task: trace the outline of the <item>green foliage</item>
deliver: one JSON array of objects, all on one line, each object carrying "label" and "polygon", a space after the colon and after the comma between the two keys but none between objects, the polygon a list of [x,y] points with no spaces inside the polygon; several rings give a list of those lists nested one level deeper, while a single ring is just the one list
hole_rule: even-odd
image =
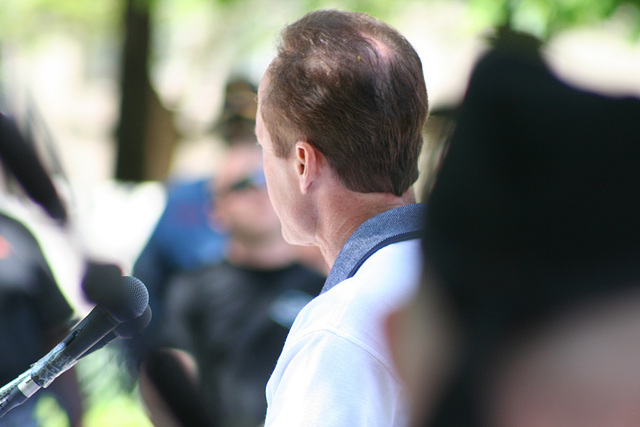
[{"label": "green foliage", "polygon": [[640,0],[468,0],[469,11],[474,27],[481,28],[506,26],[514,30],[527,32],[544,40],[568,28],[589,25],[597,25],[618,14],[629,14],[637,18],[629,23],[629,31],[637,35],[640,31],[640,19],[637,19],[640,12]]},{"label": "green foliage", "polygon": [[89,427],[152,427],[152,425],[139,403],[133,395],[123,393],[110,399],[96,402],[89,410],[83,424]]},{"label": "green foliage", "polygon": [[[88,427],[153,427],[143,408],[136,388],[127,389],[123,387],[121,368],[117,362],[116,351],[110,347],[90,355],[80,361],[76,366],[82,388],[86,395],[84,402],[85,413],[83,419],[83,426]],[[54,396],[44,389],[42,395],[38,400],[36,408],[36,417],[42,427],[70,427],[69,421],[67,416]]]},{"label": "green foliage", "polygon": [[[515,29],[528,31],[545,38],[568,27],[597,23],[612,16],[624,5],[628,12],[638,18],[640,11],[640,0],[466,0],[474,29],[509,25]],[[54,28],[77,29],[83,36],[117,30],[125,0],[3,0],[0,16],[0,38],[30,39]],[[397,9],[410,4],[413,0],[300,0],[297,6],[304,11],[329,7],[365,11],[386,20]],[[167,3],[176,5],[175,9],[196,9],[209,10],[217,5],[221,13],[243,9],[251,10],[252,0],[156,0],[133,0],[136,7],[160,7]],[[281,10],[288,6],[288,2],[281,0],[264,0],[274,4],[273,10]],[[640,19],[635,19],[635,29],[640,31]]]},{"label": "green foliage", "polygon": [[[543,39],[570,27],[594,24],[612,17],[624,7],[631,18],[628,24],[640,35],[640,0],[466,0],[473,30],[477,30],[506,25],[514,29],[531,33]],[[116,37],[126,0],[3,0],[2,11],[0,15],[0,41],[10,40],[31,41],[47,33],[60,29],[74,32],[84,38],[96,36]],[[151,8],[151,10],[164,9],[170,4],[170,9],[177,12],[173,17],[178,20],[184,11],[200,10],[206,14],[214,10],[223,15],[236,15],[242,10],[247,16],[254,7],[254,0],[133,0],[135,7]],[[337,7],[344,9],[364,11],[386,20],[398,10],[411,4],[417,0],[299,0],[295,6],[303,12],[320,8]],[[273,11],[283,11],[292,8],[292,2],[285,0],[265,0]],[[222,20],[230,25],[236,25],[235,20]],[[423,0],[433,2],[437,0]]]},{"label": "green foliage", "polygon": [[44,394],[37,402],[35,415],[42,427],[69,427],[69,421],[65,413],[53,396],[49,394]]},{"label": "green foliage", "polygon": [[474,29],[485,28],[488,26],[500,26],[505,25],[508,19],[509,0],[468,0],[468,10],[471,21],[472,30]]},{"label": "green foliage", "polygon": [[17,40],[32,40],[63,27],[67,31],[75,31],[83,37],[98,35],[107,31],[114,31],[122,13],[122,0],[101,1],[83,0],[3,0],[0,16],[0,39],[4,41],[8,39]]},{"label": "green foliage", "polygon": [[405,1],[375,0],[342,0],[338,1],[322,0],[306,0],[302,3],[305,10],[308,11],[325,8],[337,8],[345,10],[351,10],[369,13],[381,19],[386,19],[395,10],[399,9],[405,4],[410,2]]}]

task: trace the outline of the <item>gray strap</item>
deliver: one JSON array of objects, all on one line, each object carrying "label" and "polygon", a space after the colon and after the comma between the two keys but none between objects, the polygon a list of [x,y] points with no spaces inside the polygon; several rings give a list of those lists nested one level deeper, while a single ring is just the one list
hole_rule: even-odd
[{"label": "gray strap", "polygon": [[326,292],[337,284],[353,276],[364,262],[374,253],[381,248],[392,243],[419,238],[422,232],[426,210],[426,204],[411,204],[392,209],[367,220],[351,235],[341,250],[328,276],[321,293]]}]

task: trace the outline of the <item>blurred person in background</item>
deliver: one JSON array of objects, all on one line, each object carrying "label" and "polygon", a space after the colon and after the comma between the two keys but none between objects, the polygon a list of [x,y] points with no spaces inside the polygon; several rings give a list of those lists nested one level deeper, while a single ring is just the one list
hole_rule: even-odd
[{"label": "blurred person in background", "polygon": [[[3,205],[0,214],[0,326],[0,384],[7,384],[19,376],[65,338],[72,325],[71,319],[74,312],[58,285],[34,232],[27,226],[29,221],[13,213],[7,198],[16,187],[12,185],[17,181],[34,201],[42,204],[49,214],[57,219],[65,218],[62,205],[32,145],[23,139],[13,119],[0,113],[0,159],[3,165],[2,198]],[[0,419],[0,425],[8,427],[35,427],[39,425],[35,412],[39,397],[51,391],[67,416],[71,427],[82,427],[83,417],[82,397],[74,368],[62,375],[45,390],[41,390],[21,405],[12,409]],[[7,173],[18,170],[19,176]]]},{"label": "blurred person in background", "polygon": [[286,243],[282,237],[280,223],[269,201],[262,164],[261,150],[252,136],[248,141],[237,142],[228,149],[214,182],[216,198],[212,212],[215,222],[228,237],[224,261],[175,276],[170,280],[167,296],[165,322],[162,327],[165,346],[182,349],[192,354],[196,362],[202,398],[218,426],[256,426],[263,421],[266,409],[265,386],[279,355],[291,325],[301,308],[320,292],[326,277],[301,264],[299,248]]},{"label": "blurred person in background", "polygon": [[153,313],[150,325],[143,331],[142,339],[127,340],[121,343],[127,361],[128,369],[135,379],[139,362],[146,357],[147,349],[156,347],[160,331],[160,325],[164,317],[167,285],[169,278],[173,275],[181,272],[195,270],[208,263],[222,259],[226,240],[226,236],[211,227],[209,211],[212,198],[210,183],[211,177],[192,181],[176,181],[167,185],[167,201],[163,212],[150,237],[135,263],[132,274],[144,282],[149,291],[149,304]]},{"label": "blurred person in background", "polygon": [[628,97],[615,98],[572,87],[551,74],[532,39],[516,35],[504,38],[475,66],[463,104],[456,116],[456,126],[428,202],[429,206],[423,243],[425,264],[421,289],[411,303],[388,318],[389,337],[398,367],[412,397],[414,425],[521,427],[599,426],[640,426],[640,263],[638,259],[640,252],[640,132],[636,123],[640,117],[640,99]]},{"label": "blurred person in background", "polygon": [[[131,340],[123,344],[129,372],[136,378],[138,365],[146,356],[149,348],[157,348],[160,335],[160,327],[163,323],[168,282],[172,276],[219,262],[224,258],[227,238],[226,233],[216,225],[211,215],[211,209],[215,202],[214,182],[215,174],[197,179],[179,179],[170,181],[166,187],[167,199],[165,207],[152,233],[133,266],[133,275],[145,283],[149,291],[150,305],[153,315],[151,323],[143,332],[143,340]],[[225,99],[221,116],[214,125],[212,131],[219,136],[225,146],[232,145],[237,141],[254,138],[255,106],[256,87],[245,78],[237,77],[229,80],[225,89]]]},{"label": "blurred person in background", "polygon": [[[73,311],[58,286],[37,241],[33,235],[20,221],[7,215],[0,213],[0,325],[0,383],[6,384],[16,378],[36,362],[63,339],[69,331],[70,322]],[[82,400],[75,372],[72,368],[53,382],[47,390],[53,392],[68,417],[71,426],[76,427],[82,426]],[[39,425],[36,421],[34,413],[41,391],[21,405],[11,410],[0,419],[0,425],[5,426],[26,427]]]}]

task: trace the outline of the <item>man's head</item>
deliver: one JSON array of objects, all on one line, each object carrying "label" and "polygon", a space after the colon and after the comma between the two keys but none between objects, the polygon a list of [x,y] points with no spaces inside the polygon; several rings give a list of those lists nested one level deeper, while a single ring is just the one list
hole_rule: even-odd
[{"label": "man's head", "polygon": [[311,144],[321,152],[346,188],[363,193],[390,193],[400,196],[408,190],[418,177],[417,161],[422,147],[422,130],[428,111],[428,103],[421,62],[415,50],[396,30],[365,14],[332,10],[323,10],[310,13],[284,29],[277,55],[269,66],[261,85],[259,96],[259,112],[273,144],[275,156],[287,158],[293,154],[295,144],[301,140]]}]

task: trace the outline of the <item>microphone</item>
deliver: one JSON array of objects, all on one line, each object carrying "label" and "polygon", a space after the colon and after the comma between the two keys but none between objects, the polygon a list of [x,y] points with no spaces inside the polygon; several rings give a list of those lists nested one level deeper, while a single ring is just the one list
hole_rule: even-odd
[{"label": "microphone", "polygon": [[64,340],[38,361],[28,370],[13,381],[0,389],[0,417],[13,408],[23,403],[41,388],[46,388],[59,376],[76,364],[79,359],[96,345],[100,348],[108,343],[101,344],[101,340],[114,330],[122,323],[141,317],[148,306],[148,291],[142,282],[134,277],[124,276],[121,280],[121,286],[113,287],[114,292],[122,295],[123,305],[116,307],[112,307],[109,311],[97,305],[81,322],[77,324]]},{"label": "microphone", "polygon": [[81,356],[81,358],[87,356],[95,351],[104,347],[112,341],[118,338],[126,339],[131,338],[148,326],[152,318],[152,312],[150,306],[147,305],[146,309],[139,317],[120,324],[114,329],[97,342]]},{"label": "microphone", "polygon": [[29,197],[43,208],[50,217],[62,224],[67,222],[67,211],[59,196],[53,183],[41,162],[33,146],[28,143],[20,132],[14,120],[0,112],[0,159],[5,166],[13,175]]}]

